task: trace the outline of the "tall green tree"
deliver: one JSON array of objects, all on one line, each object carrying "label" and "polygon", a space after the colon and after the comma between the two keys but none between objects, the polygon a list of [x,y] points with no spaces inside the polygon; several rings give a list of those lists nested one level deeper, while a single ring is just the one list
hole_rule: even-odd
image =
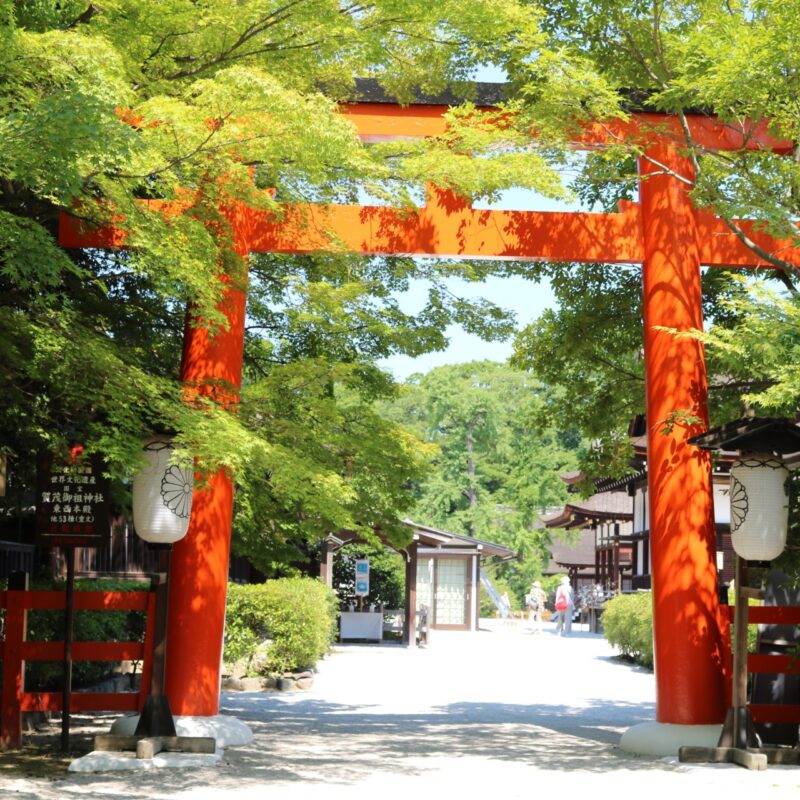
[{"label": "tall green tree", "polygon": [[[230,252],[231,234],[220,204],[239,201],[279,214],[285,202],[353,200],[364,189],[402,207],[428,179],[471,196],[490,195],[511,184],[534,186],[552,195],[561,191],[550,165],[558,156],[524,146],[525,138],[509,129],[498,139],[496,118],[469,107],[452,113],[450,131],[440,140],[364,144],[337,110],[337,102],[352,96],[356,76],[371,77],[404,102],[416,91],[436,92],[447,86],[469,98],[469,82],[481,62],[502,64],[545,47],[534,16],[516,0],[426,3],[419,0],[383,0],[365,5],[313,0],[284,3],[267,0],[113,0],[100,4],[74,0],[0,0],[0,370],[0,446],[12,465],[11,490],[19,498],[31,489],[37,452],[65,447],[73,438],[106,457],[109,471],[121,481],[136,464],[141,437],[154,428],[170,429],[201,472],[227,468],[238,480],[237,532],[246,553],[264,552],[265,568],[327,529],[389,524],[403,506],[403,486],[418,474],[426,454],[404,434],[371,416],[370,403],[392,388],[371,364],[386,352],[418,353],[442,345],[441,332],[451,320],[476,318],[479,312],[434,294],[420,320],[403,317],[383,289],[411,276],[410,262],[344,258],[254,259],[242,408],[235,416],[211,402],[187,407],[177,378],[186,306],[213,328],[225,322],[218,306],[229,280],[243,281],[242,267]],[[64,210],[90,225],[112,223],[125,235],[126,250],[65,252],[57,246],[57,225]],[[143,198],[181,204],[186,213],[166,215]]]},{"label": "tall green tree", "polygon": [[[568,138],[588,119],[637,118],[642,111],[673,113],[681,125],[672,142],[688,158],[693,173],[675,176],[689,188],[696,207],[713,211],[770,269],[760,274],[783,291],[788,304],[797,302],[796,269],[780,252],[766,252],[751,241],[737,221],[747,217],[775,236],[797,240],[799,162],[797,158],[797,54],[791,44],[796,26],[796,5],[773,2],[658,2],[634,5],[613,0],[598,2],[543,0],[535,6],[542,11],[541,23],[558,55],[556,60],[515,63],[513,78],[518,88],[524,124],[530,124],[541,110],[550,108],[566,73],[603,99],[603,106],[583,100],[585,89],[577,86],[573,99],[564,98],[563,124],[549,134]],[[556,279],[561,309],[545,315],[517,339],[516,365],[537,369],[549,383],[574,390],[576,422],[599,446],[587,452],[582,465],[588,474],[624,471],[627,458],[624,432],[630,415],[643,411],[640,302],[635,269],[605,265],[591,268],[575,267],[557,275],[548,268],[536,267]],[[733,273],[715,269],[703,277],[705,325],[721,337],[708,339],[712,423],[740,415],[743,403],[763,412],[796,407],[800,384],[758,357],[765,344],[753,336],[764,300],[746,302],[747,288]],[[638,180],[637,161],[649,159],[644,140],[633,139],[589,151],[571,188],[586,204],[612,211],[620,199],[635,199]],[[776,153],[764,147],[714,152],[695,139],[688,121],[704,115],[737,128],[748,120],[763,121],[766,130],[785,146]],[[748,341],[749,357],[728,358],[715,341]],[[779,338],[784,345],[795,336],[790,325]],[[776,360],[791,364],[792,345]],[[779,303],[767,315],[782,317]],[[759,391],[769,386],[783,386],[770,392]]]},{"label": "tall green tree", "polygon": [[[375,414],[374,402],[395,396],[396,384],[373,363],[394,353],[416,354],[444,346],[443,331],[452,320],[487,338],[507,336],[514,329],[508,314],[488,303],[468,304],[444,291],[440,266],[411,259],[365,259],[337,254],[311,257],[259,256],[253,259],[249,292],[246,384],[240,414],[281,457],[252,458],[245,466],[236,502],[235,546],[268,574],[315,555],[315,540],[338,528],[358,529],[368,539],[376,527],[398,544],[404,544],[409,530],[397,522],[416,502],[409,487],[422,480],[433,449]],[[429,298],[414,316],[400,311],[396,295],[416,276],[430,280]],[[330,484],[330,491],[321,496],[303,491],[291,504],[280,487],[286,480],[299,484]],[[447,270],[467,272],[466,265],[448,265]]]},{"label": "tall green tree", "polygon": [[[567,407],[563,398],[567,396],[570,421],[581,431],[588,445],[581,450],[580,463],[590,492],[590,479],[628,472],[633,449],[627,431],[632,418],[645,411],[641,267],[626,265],[593,265],[539,264],[532,266],[532,274],[549,278],[557,303],[517,335],[512,363],[516,368],[532,370],[556,390],[544,399],[543,413],[551,424],[559,424]],[[722,421],[738,415],[742,390],[758,385],[760,372],[748,373],[741,362],[735,368],[712,349],[708,352],[711,416]],[[703,277],[704,316],[715,329],[734,332],[743,313],[741,305],[747,291],[734,273],[709,269]]]},{"label": "tall green tree", "polygon": [[439,453],[427,478],[417,484],[417,503],[411,512],[415,521],[503,544],[517,551],[518,558],[499,566],[494,572],[511,588],[520,603],[532,580],[540,576],[546,554],[547,533],[536,523],[547,509],[564,504],[566,487],[558,475],[574,468],[580,439],[573,427],[551,427],[543,417],[549,388],[531,375],[502,364],[484,361],[442,366],[410,379],[399,400],[386,411],[393,420],[407,425],[420,439],[438,447]]}]

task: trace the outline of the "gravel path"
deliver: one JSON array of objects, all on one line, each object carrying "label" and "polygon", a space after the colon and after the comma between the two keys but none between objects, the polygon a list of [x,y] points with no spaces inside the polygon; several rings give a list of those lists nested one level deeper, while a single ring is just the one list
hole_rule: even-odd
[{"label": "gravel path", "polygon": [[222,710],[246,722],[256,734],[252,745],[229,749],[217,768],[151,771],[144,773],[69,774],[58,771],[37,777],[0,769],[0,798],[52,800],[74,797],[215,800],[260,800],[268,795],[279,800],[340,800],[367,797],[382,800],[406,795],[418,800],[456,793],[461,797],[513,799],[554,792],[605,797],[642,796],[643,792],[680,793],[683,800],[720,794],[726,798],[800,798],[800,769],[776,766],[757,774],[732,765],[681,766],[673,760],[635,757],[618,750],[619,735],[629,726],[654,719],[654,675],[616,659],[602,637],[578,630],[569,637],[557,637],[548,629],[534,636],[520,626],[485,621],[477,634],[435,632],[428,648],[411,650],[394,645],[340,645],[322,662],[311,691],[291,693],[225,694]]}]

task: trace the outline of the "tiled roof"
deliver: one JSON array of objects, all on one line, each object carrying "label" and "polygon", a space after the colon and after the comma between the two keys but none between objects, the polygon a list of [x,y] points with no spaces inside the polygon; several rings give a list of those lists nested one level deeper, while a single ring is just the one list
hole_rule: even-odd
[{"label": "tiled roof", "polygon": [[633,520],[632,499],[624,492],[600,492],[584,500],[572,500],[565,505],[563,511],[542,518],[546,528],[566,528],[586,525],[590,520],[617,520],[622,521]]},{"label": "tiled roof", "polygon": [[549,549],[551,553],[550,564],[545,572],[553,574],[569,567],[590,567],[593,571],[595,567],[595,535],[592,529],[586,528],[581,531],[577,540],[571,540],[564,541],[555,535]]},{"label": "tiled roof", "polygon": [[496,543],[450,532],[444,531],[417,523],[405,518],[402,522],[413,530],[421,544],[437,547],[446,545],[453,546],[478,546],[486,556],[498,556],[502,558],[511,558],[516,555],[515,551]]}]

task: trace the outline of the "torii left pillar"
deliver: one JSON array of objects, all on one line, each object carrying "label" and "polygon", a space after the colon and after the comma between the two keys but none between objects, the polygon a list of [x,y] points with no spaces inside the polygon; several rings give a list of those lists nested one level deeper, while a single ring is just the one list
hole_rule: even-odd
[{"label": "torii left pillar", "polygon": [[[221,471],[211,477],[207,488],[194,491],[191,519],[187,535],[174,545],[170,578],[167,647],[166,690],[173,713],[179,716],[216,716],[219,710],[221,666],[233,507],[233,477]],[[182,360],[181,373],[188,395],[212,396],[218,402],[233,406],[238,399],[242,370],[246,298],[244,284],[246,269],[247,247],[238,243],[236,249],[241,261],[240,285],[229,284],[219,308],[227,317],[228,327],[212,333],[188,312]]]}]

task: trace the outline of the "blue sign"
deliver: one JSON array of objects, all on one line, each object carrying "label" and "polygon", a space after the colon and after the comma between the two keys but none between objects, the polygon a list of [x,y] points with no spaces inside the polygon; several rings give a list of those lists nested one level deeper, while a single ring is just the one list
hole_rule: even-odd
[{"label": "blue sign", "polygon": [[355,592],[356,596],[367,596],[369,593],[369,563],[368,559],[358,559],[355,564]]}]

